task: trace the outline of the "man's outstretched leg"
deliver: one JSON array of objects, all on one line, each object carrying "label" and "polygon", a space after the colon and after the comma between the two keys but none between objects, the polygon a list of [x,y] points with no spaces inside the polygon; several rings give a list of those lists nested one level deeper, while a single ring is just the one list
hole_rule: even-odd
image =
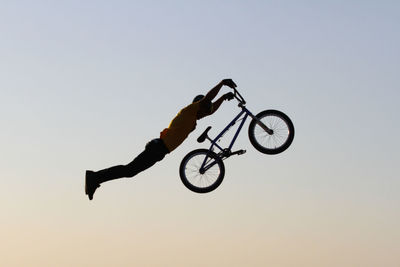
[{"label": "man's outstretched leg", "polygon": [[86,171],[85,182],[85,192],[88,196],[91,201],[93,199],[93,195],[101,183],[112,180],[127,177],[132,177],[150,167],[154,165],[158,161],[162,160],[168,152],[167,148],[161,139],[155,139],[147,143],[144,151],[140,154],[130,163],[126,165],[120,165],[109,168],[96,172],[90,171]]}]

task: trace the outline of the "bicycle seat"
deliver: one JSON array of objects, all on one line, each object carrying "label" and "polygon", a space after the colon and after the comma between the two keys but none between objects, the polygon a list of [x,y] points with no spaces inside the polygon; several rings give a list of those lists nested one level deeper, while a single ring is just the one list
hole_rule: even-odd
[{"label": "bicycle seat", "polygon": [[208,136],[207,137],[208,131],[213,127],[209,126],[208,126],[204,132],[198,137],[197,141],[200,143],[204,142],[205,140]]}]

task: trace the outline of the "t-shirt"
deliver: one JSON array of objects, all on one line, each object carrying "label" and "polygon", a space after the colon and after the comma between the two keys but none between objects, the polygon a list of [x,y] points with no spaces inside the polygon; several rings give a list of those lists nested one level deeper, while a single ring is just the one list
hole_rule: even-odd
[{"label": "t-shirt", "polygon": [[181,110],[179,112],[169,125],[167,129],[166,127],[160,134],[160,137],[164,142],[170,153],[171,152],[178,147],[196,127],[197,113],[200,107],[200,102],[196,102],[187,106]]}]

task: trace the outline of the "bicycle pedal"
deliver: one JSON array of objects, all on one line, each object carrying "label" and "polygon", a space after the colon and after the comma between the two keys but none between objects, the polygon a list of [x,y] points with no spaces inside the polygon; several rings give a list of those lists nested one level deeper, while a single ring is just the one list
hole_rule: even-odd
[{"label": "bicycle pedal", "polygon": [[247,152],[245,151],[247,150],[240,150],[236,151],[230,154],[233,155],[241,155]]}]

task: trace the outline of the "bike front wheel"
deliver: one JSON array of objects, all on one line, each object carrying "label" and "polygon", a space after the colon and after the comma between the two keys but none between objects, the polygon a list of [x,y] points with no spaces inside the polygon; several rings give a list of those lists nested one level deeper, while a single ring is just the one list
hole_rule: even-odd
[{"label": "bike front wheel", "polygon": [[267,132],[261,127],[256,119],[252,120],[249,126],[248,133],[251,144],[259,151],[266,154],[277,154],[282,152],[286,150],[291,144],[294,138],[294,126],[292,122],[289,117],[285,114],[279,111],[275,110],[265,110],[256,115],[257,119],[270,129],[272,132],[271,134]]},{"label": "bike front wheel", "polygon": [[188,189],[194,192],[199,193],[206,193],[210,192],[214,190],[222,183],[225,173],[225,169],[223,161],[213,152],[206,149],[197,149],[187,154],[183,159],[180,165],[180,176],[183,183]]}]

